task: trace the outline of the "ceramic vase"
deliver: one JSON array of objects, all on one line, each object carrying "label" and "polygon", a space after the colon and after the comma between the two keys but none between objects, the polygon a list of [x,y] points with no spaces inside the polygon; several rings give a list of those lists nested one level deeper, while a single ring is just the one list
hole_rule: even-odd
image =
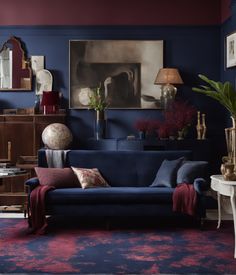
[{"label": "ceramic vase", "polygon": [[236,173],[236,119],[235,117],[231,117],[232,121],[232,127],[230,128],[226,128],[225,131],[226,140],[227,150],[227,163],[232,163],[234,166],[234,173]]},{"label": "ceramic vase", "polygon": [[105,138],[105,126],[106,124],[104,111],[102,110],[98,110],[96,111],[95,126],[95,138],[97,139],[101,139]]},{"label": "ceramic vase", "polygon": [[182,128],[182,129],[178,131],[178,140],[183,140],[187,134],[187,127],[186,127]]}]

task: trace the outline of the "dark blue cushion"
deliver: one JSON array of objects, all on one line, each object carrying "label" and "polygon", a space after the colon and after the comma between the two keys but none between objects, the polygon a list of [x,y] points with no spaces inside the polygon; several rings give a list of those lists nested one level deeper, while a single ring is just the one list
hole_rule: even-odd
[{"label": "dark blue cushion", "polygon": [[[138,187],[119,187],[105,188],[102,187],[98,188],[91,188],[89,189],[75,188],[57,189],[49,191],[46,196],[46,203],[48,204],[109,204],[107,203],[116,204],[125,204],[123,203],[129,204],[140,203],[138,204],[147,203],[157,203],[161,204],[172,203],[172,196],[174,188],[158,187],[160,188]],[[94,211],[96,211],[96,205],[94,207]]]},{"label": "dark blue cushion", "polygon": [[156,177],[154,181],[150,186],[151,187],[157,187],[161,186],[170,187],[175,187],[176,185],[176,181],[177,171],[178,169],[181,165],[184,159],[182,156],[181,158],[174,160],[164,160],[161,165],[156,175]]},{"label": "dark blue cushion", "polygon": [[207,172],[208,162],[204,161],[186,161],[179,169],[177,173],[177,184],[184,183],[188,183],[193,184],[194,180],[197,178],[206,178],[207,174]]}]

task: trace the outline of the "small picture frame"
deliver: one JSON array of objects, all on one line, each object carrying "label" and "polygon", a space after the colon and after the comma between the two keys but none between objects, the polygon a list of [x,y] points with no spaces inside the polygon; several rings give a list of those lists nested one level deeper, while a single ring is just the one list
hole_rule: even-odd
[{"label": "small picture frame", "polygon": [[36,75],[37,72],[43,69],[44,69],[44,56],[31,56],[31,64],[33,75]]},{"label": "small picture frame", "polygon": [[236,32],[235,32],[226,36],[226,46],[225,44],[226,50],[226,68],[228,68],[236,66]]}]

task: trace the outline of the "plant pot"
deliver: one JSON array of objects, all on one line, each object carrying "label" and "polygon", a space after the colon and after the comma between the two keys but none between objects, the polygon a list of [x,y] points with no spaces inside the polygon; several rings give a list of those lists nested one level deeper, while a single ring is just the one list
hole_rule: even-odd
[{"label": "plant pot", "polygon": [[226,140],[227,150],[227,163],[233,163],[234,165],[234,172],[236,172],[236,119],[235,117],[231,117],[232,121],[232,127],[230,128],[226,128],[225,131]]},{"label": "plant pot", "polygon": [[184,128],[178,131],[178,140],[182,140],[186,137],[187,133],[187,127],[184,127]]}]

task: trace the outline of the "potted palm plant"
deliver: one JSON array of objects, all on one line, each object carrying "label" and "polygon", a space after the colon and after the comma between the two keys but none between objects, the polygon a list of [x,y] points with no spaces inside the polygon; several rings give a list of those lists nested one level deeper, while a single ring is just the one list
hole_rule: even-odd
[{"label": "potted palm plant", "polygon": [[104,137],[105,133],[105,109],[107,108],[108,104],[108,103],[103,95],[101,91],[101,86],[94,88],[91,96],[90,94],[89,101],[89,105],[88,103],[89,109],[94,109],[96,113],[95,128],[95,135],[96,139],[99,139]]},{"label": "potted palm plant", "polygon": [[228,158],[227,156],[226,161],[229,163],[233,163],[234,165],[234,171],[236,174],[236,92],[232,84],[229,82],[221,83],[223,82],[217,82],[210,79],[203,75],[199,75],[200,79],[201,79],[206,82],[209,86],[207,86],[201,85],[200,88],[193,88],[193,91],[202,93],[216,100],[228,110],[231,115],[232,121],[232,128],[227,128],[225,129],[227,149],[228,153]]},{"label": "potted palm plant", "polygon": [[193,91],[197,92],[202,93],[216,100],[228,110],[233,118],[236,119],[236,92],[232,84],[228,81],[224,83],[215,81],[210,79],[205,76],[200,74],[199,78],[206,82],[209,86],[201,85],[200,88],[193,88]]}]

